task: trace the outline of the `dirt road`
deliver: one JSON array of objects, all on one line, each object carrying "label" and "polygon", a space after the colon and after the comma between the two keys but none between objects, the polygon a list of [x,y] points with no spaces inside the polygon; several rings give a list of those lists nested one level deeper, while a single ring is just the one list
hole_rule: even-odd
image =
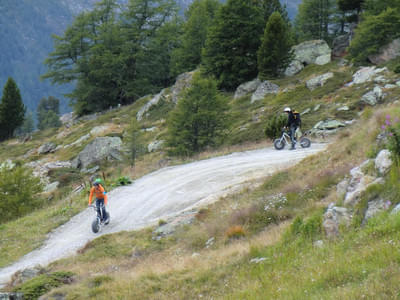
[{"label": "dirt road", "polygon": [[[326,144],[313,144],[311,148],[292,151],[287,150],[277,151],[271,148],[235,153],[229,155],[161,169],[137,180],[131,185],[115,189],[108,194],[109,200],[108,209],[111,215],[111,223],[102,229],[101,234],[105,234],[127,230],[139,229],[153,224],[160,219],[166,219],[196,206],[200,206],[216,199],[233,187],[237,187],[247,181],[269,175],[277,171],[295,164],[307,156],[314,154],[325,149]],[[0,270],[0,286],[4,285],[16,271],[39,265],[44,266],[54,261],[74,254],[89,241],[101,235],[91,233],[91,223],[94,217],[93,209],[87,209],[74,217],[67,223],[52,232],[42,247],[26,255],[14,264]]]}]

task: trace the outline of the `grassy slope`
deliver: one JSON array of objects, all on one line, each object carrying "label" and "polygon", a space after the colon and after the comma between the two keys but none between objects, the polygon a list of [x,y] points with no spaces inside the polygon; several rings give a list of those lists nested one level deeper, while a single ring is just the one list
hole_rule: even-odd
[{"label": "grassy slope", "polygon": [[[203,297],[262,299],[264,294],[276,298],[305,298],[309,295],[326,298],[333,297],[340,291],[345,299],[360,289],[339,289],[334,280],[347,282],[346,265],[330,281],[329,272],[336,272],[332,267],[324,269],[318,265],[329,258],[333,267],[345,258],[350,261],[353,257],[345,255],[347,250],[354,251],[354,265],[357,260],[357,248],[352,243],[366,233],[353,230],[337,242],[326,242],[325,247],[321,249],[313,247],[309,241],[300,237],[298,242],[277,242],[288,221],[297,216],[321,215],[322,210],[329,202],[337,200],[334,191],[335,183],[346,174],[351,167],[358,163],[368,154],[377,151],[372,145],[383,113],[373,115],[371,110],[364,112],[364,120],[351,131],[343,131],[336,142],[326,154],[307,159],[300,166],[271,177],[259,188],[248,188],[241,193],[224,199],[202,211],[195,225],[182,228],[173,236],[159,241],[152,240],[151,229],[102,237],[88,244],[77,257],[57,262],[49,270],[69,270],[76,274],[76,283],[70,287],[66,286],[54,292],[65,294],[72,299],[90,298],[109,299],[199,298]],[[348,81],[353,70],[340,68],[333,64],[327,66],[310,66],[294,79],[277,81],[282,86],[287,86],[294,90],[250,105],[248,97],[231,101],[232,111],[236,117],[231,129],[231,138],[228,143],[262,140],[264,122],[268,116],[279,112],[284,105],[290,105],[301,111],[321,103],[321,109],[316,113],[307,114],[303,118],[307,128],[321,119],[331,117],[352,118],[359,109],[357,102],[366,87],[339,88]],[[0,226],[0,251],[6,254],[11,247],[21,249],[11,256],[1,257],[0,266],[11,262],[41,243],[46,233],[64,221],[81,207],[87,197],[84,193],[71,208],[69,204],[59,201],[48,208],[11,223]],[[66,144],[73,142],[94,126],[112,121],[118,123],[123,129],[129,122],[129,117],[144,103],[138,103],[133,106],[106,114],[94,121],[73,127],[69,136],[54,142]],[[107,178],[113,178],[128,173],[132,177],[141,175],[157,167],[158,154],[152,154],[141,161],[135,172],[121,165],[116,168],[106,168]],[[339,74],[323,87],[311,92],[304,88],[304,80],[316,73],[320,74],[332,69]],[[160,129],[155,133],[151,133],[146,137],[148,141],[165,136],[165,123],[154,117],[161,111],[163,116],[170,107],[162,104],[141,124],[145,129],[156,123]],[[34,222],[45,221],[38,234],[30,234],[30,247],[25,246],[26,237],[23,233],[18,241],[10,229],[22,232],[28,222]],[[287,200],[282,208],[277,208],[267,213],[260,213],[268,198],[281,192]],[[26,152],[24,147],[43,144],[43,139],[54,139],[54,132],[43,132],[40,143],[35,139],[27,145],[19,145],[18,156]],[[226,232],[233,226],[241,226],[246,238],[236,241],[228,238]],[[379,239],[371,241],[363,240],[362,248],[386,249]],[[339,116],[336,108],[344,103],[353,108],[353,113]],[[259,265],[249,263],[249,258],[267,256],[266,262]],[[212,236],[216,238],[216,244],[210,249],[204,249],[205,242]],[[383,256],[379,262],[390,266],[394,257]],[[0,150],[0,157],[4,157],[10,146],[3,144]],[[321,278],[328,278],[325,283],[311,280],[316,273]],[[388,225],[386,221],[376,226],[397,226],[395,220]],[[355,278],[356,283],[364,283],[366,276]],[[374,260],[368,260],[369,269],[374,270]],[[375,271],[370,271],[374,278],[381,276]],[[196,250],[201,256],[191,257]],[[64,216],[51,218],[52,213]],[[313,268],[318,269],[319,273],[312,272]],[[397,96],[395,91],[389,98]],[[208,157],[209,153],[197,158]]]}]

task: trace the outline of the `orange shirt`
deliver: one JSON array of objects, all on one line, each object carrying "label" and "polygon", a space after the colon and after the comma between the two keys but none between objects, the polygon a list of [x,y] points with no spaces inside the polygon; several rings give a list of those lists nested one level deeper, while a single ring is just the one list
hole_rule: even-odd
[{"label": "orange shirt", "polygon": [[95,197],[98,199],[104,199],[104,203],[107,204],[107,194],[106,194],[104,189],[100,183],[97,188],[93,186],[90,191],[89,201],[89,205],[91,205],[93,194],[95,194]]}]

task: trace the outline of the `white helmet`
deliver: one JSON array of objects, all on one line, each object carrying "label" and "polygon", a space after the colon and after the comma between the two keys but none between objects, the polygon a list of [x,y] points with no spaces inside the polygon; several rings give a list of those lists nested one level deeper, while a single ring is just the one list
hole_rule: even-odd
[{"label": "white helmet", "polygon": [[291,112],[291,108],[290,107],[286,107],[284,110],[284,112]]}]

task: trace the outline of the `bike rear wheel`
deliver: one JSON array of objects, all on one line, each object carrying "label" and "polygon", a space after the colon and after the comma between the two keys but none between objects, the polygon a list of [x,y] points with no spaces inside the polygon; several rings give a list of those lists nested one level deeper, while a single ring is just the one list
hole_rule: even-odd
[{"label": "bike rear wheel", "polygon": [[311,146],[311,142],[308,138],[304,137],[300,139],[300,144],[302,148],[307,148]]},{"label": "bike rear wheel", "polygon": [[281,139],[276,139],[274,142],[274,146],[276,150],[282,150],[285,146],[285,142]]}]

